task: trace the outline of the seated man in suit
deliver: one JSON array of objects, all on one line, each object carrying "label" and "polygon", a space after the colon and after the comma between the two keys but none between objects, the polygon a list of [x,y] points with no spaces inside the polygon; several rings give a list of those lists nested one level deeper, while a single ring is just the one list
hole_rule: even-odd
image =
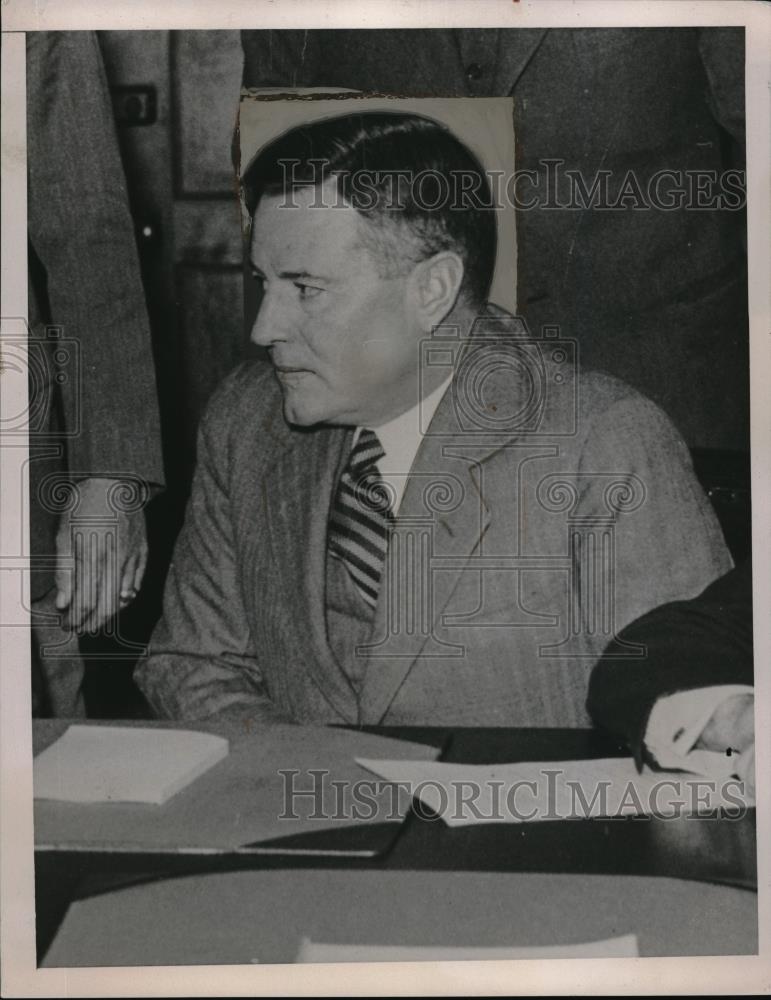
[{"label": "seated man in suit", "polygon": [[625,628],[619,639],[645,646],[645,656],[635,661],[603,657],[591,674],[587,706],[594,720],[629,743],[639,764],[644,760],[668,768],[735,773],[754,789],[754,719],[751,561],[747,561],[707,587],[696,599],[660,606]]},{"label": "seated man in suit", "polygon": [[[211,401],[200,429],[196,478],[167,583],[163,615],[136,678],[158,715],[186,719],[231,717],[251,723],[275,718],[303,723],[577,726],[589,724],[585,703],[589,671],[613,635],[631,621],[664,601],[693,597],[731,565],[717,522],[692,472],[688,451],[664,413],[629,386],[603,374],[576,371],[569,342],[529,335],[524,323],[486,302],[497,255],[496,221],[487,179],[477,157],[441,124],[416,114],[364,112],[294,127],[259,153],[243,178],[252,220],[251,264],[264,293],[251,338],[269,353],[271,364],[245,363],[224,380]],[[473,196],[437,198],[410,177],[462,178],[456,189]]]}]

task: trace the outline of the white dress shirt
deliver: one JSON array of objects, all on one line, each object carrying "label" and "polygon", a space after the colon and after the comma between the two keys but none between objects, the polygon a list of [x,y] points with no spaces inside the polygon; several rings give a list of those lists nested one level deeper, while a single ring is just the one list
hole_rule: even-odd
[{"label": "white dress shirt", "polygon": [[[426,430],[429,425],[440,402],[452,381],[452,370],[447,378],[431,393],[412,408],[388,422],[379,426],[369,426],[377,435],[385,454],[377,464],[383,481],[389,486],[394,498],[392,512],[396,517],[402,500],[409,474]],[[354,446],[362,429],[357,426],[354,438]]]}]

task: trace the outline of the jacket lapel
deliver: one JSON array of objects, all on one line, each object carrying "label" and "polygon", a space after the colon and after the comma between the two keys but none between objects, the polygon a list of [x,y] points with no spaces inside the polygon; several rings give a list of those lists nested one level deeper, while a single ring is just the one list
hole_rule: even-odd
[{"label": "jacket lapel", "polygon": [[[443,397],[414,462],[393,532],[376,611],[360,706],[360,724],[379,724],[419,656],[452,657],[462,655],[462,648],[438,638],[438,630],[443,612],[472,556],[477,552],[488,525],[491,513],[480,488],[484,462],[501,447],[501,440],[471,443],[468,432],[459,427],[456,409],[457,385],[455,379]],[[431,559],[442,563],[442,570],[432,572]]]},{"label": "jacket lapel", "polygon": [[[495,507],[484,487],[487,465],[503,455],[505,447],[521,438],[520,413],[532,392],[526,366],[506,362],[500,340],[527,334],[520,320],[491,305],[479,319],[456,368],[455,377],[440,403],[413,464],[392,537],[377,606],[360,707],[360,724],[379,724],[419,656],[452,657],[462,655],[462,648],[440,638],[442,614],[471,559],[478,554]],[[474,412],[481,399],[472,397],[483,373],[483,411],[478,419]]]},{"label": "jacket lapel", "polygon": [[310,654],[305,661],[291,667],[309,675],[326,698],[343,718],[356,721],[351,686],[335,661],[327,641],[325,610],[326,577],[326,538],[329,509],[338,471],[347,450],[350,433],[343,429],[326,428],[313,431],[287,431],[285,446],[267,478],[270,485],[265,496],[272,552],[276,565],[275,577],[284,590],[284,599],[300,629],[308,628],[307,643]]}]

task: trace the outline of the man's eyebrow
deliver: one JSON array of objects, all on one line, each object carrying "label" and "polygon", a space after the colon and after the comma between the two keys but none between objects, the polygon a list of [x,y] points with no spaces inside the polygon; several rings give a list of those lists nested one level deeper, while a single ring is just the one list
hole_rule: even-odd
[{"label": "man's eyebrow", "polygon": [[[314,280],[326,282],[330,282],[333,280],[327,276],[305,270],[299,270],[295,271],[289,270],[284,270],[277,273],[277,277],[287,280],[293,281]],[[255,264],[251,264],[250,269],[253,276],[263,279],[267,278],[262,269]]]},{"label": "man's eyebrow", "polygon": [[278,272],[278,277],[288,280],[303,280],[308,279],[324,281],[328,281],[331,279],[326,276],[316,273],[312,273],[305,270],[298,271],[282,271]]}]

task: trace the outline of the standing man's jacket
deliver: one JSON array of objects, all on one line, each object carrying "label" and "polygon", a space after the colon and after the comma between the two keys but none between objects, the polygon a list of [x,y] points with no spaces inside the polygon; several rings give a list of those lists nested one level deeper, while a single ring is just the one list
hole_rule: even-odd
[{"label": "standing man's jacket", "polygon": [[[134,231],[106,76],[96,32],[28,32],[27,37],[27,127],[30,355],[30,504],[32,567],[31,598],[39,598],[52,587],[62,480],[99,477],[164,484],[158,402],[149,322]],[[54,324],[55,335],[47,335],[48,324]]]}]

